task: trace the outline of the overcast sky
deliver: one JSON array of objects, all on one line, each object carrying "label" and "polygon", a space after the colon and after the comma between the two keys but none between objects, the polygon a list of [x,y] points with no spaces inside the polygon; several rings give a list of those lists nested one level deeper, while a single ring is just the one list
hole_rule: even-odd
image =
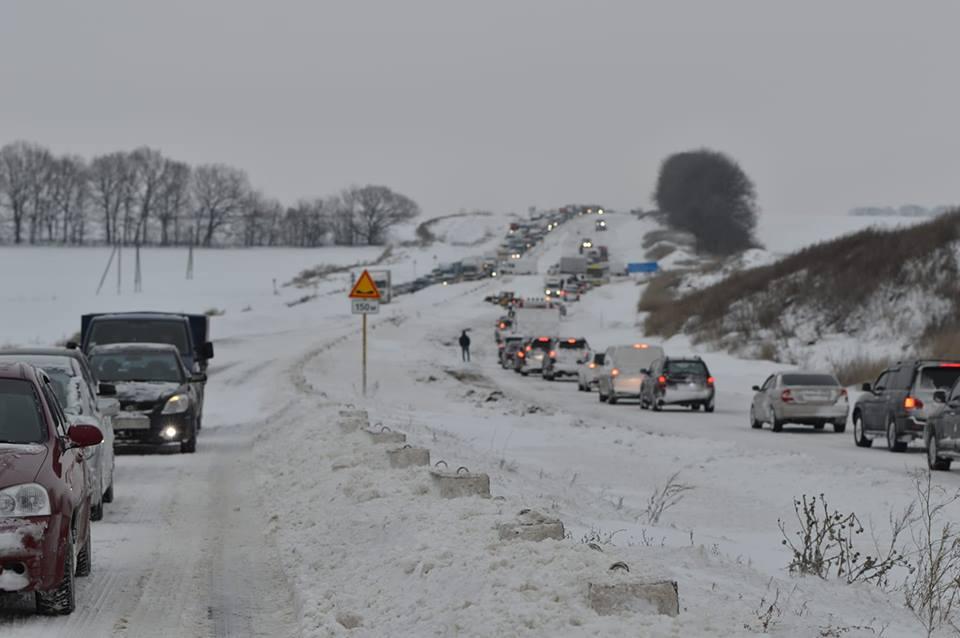
[{"label": "overcast sky", "polygon": [[930,205],[960,202],[960,3],[955,0],[808,0],[790,3],[771,0],[481,1],[164,0],[151,2],[126,0],[0,0],[0,143],[23,138],[83,156],[145,144],[192,163],[225,162],[246,169],[256,187],[289,203],[301,196],[325,195],[350,184],[383,183],[416,199],[429,216],[476,208],[511,210],[589,201],[616,207],[649,206],[659,162],[669,153],[707,145],[735,157],[756,182],[764,214],[844,213],[855,205],[916,203]]}]

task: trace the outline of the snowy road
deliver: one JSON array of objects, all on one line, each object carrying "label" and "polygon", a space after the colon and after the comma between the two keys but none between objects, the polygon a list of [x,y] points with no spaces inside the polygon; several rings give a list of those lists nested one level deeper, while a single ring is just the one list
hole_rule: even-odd
[{"label": "snowy road", "polygon": [[116,502],[107,507],[104,520],[94,524],[92,577],[79,580],[78,610],[67,618],[47,618],[32,616],[32,600],[9,599],[0,610],[0,636],[15,638],[66,636],[78,638],[141,638],[255,636],[287,638],[298,635],[292,595],[277,567],[276,550],[265,541],[253,474],[252,445],[255,425],[203,429],[196,455],[118,456]]}]

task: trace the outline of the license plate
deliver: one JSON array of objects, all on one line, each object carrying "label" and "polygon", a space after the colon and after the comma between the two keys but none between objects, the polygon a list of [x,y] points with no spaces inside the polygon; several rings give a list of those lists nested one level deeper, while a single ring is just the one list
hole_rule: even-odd
[{"label": "license plate", "polygon": [[150,429],[150,419],[147,417],[122,416],[124,417],[115,417],[113,423],[116,429]]}]

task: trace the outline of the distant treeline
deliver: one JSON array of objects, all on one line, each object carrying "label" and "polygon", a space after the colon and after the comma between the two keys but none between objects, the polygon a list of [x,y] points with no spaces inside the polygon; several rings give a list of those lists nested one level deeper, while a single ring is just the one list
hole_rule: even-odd
[{"label": "distant treeline", "polygon": [[289,207],[253,188],[245,171],[223,164],[192,165],[163,156],[159,151],[146,147],[100,155],[89,160],[75,155],[58,156],[39,144],[17,141],[0,148],[0,243],[82,245],[91,243],[156,245],[259,246],[383,245],[391,227],[420,215],[416,202],[384,186],[351,186],[336,195],[302,200]]}]

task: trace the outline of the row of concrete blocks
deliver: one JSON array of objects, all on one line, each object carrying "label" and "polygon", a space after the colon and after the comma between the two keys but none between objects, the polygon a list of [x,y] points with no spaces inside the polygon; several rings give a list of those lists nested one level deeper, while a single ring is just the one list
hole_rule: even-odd
[{"label": "row of concrete blocks", "polygon": [[[588,582],[588,598],[590,607],[599,615],[618,615],[626,613],[656,613],[676,617],[679,613],[678,587],[676,581],[632,582],[611,575],[612,582]],[[406,434],[383,427],[378,431],[370,429],[366,410],[340,410],[340,428],[346,433],[362,430],[375,444],[403,444],[400,448],[387,449],[386,454],[392,468],[404,468],[430,465],[430,451],[426,448],[412,447],[406,443]],[[502,541],[519,540],[537,542],[549,539],[560,541],[566,537],[563,523],[534,510],[520,511],[514,522],[497,525],[498,535]],[[490,497],[490,480],[487,474],[470,472],[463,466],[451,472],[442,461],[444,469],[435,466],[430,471],[431,478],[441,497],[452,498],[471,496]],[[610,572],[630,570],[624,563],[614,563]]]}]

